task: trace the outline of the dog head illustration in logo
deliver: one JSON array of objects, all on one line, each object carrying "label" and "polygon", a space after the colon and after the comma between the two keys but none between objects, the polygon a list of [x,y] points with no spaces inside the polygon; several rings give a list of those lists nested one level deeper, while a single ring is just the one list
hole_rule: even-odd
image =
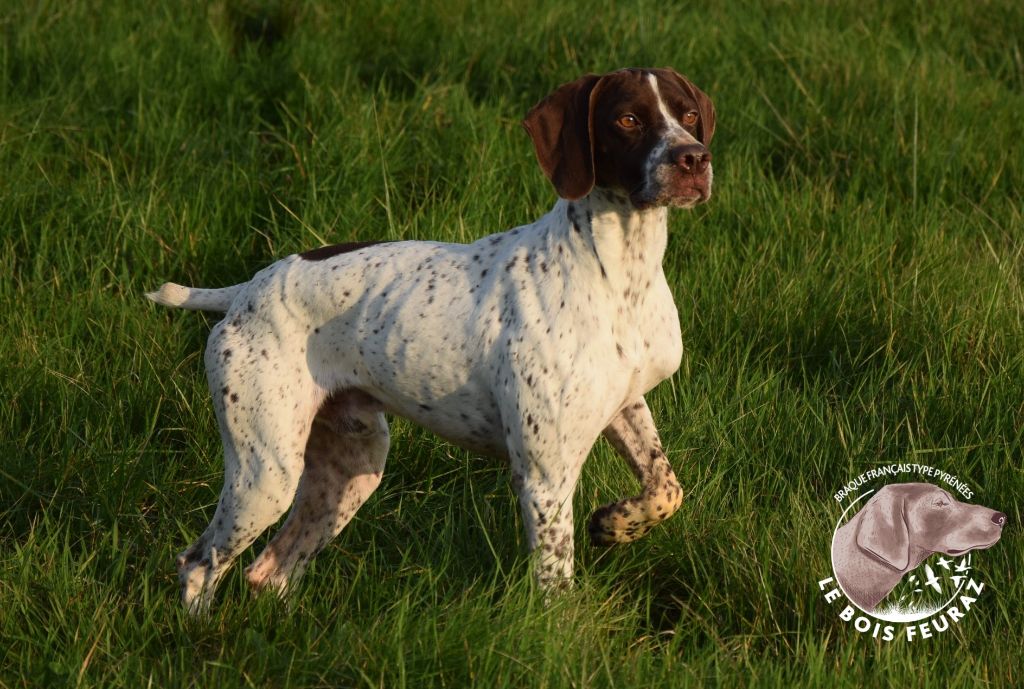
[{"label": "dog head illustration in logo", "polygon": [[852,519],[836,531],[832,546],[832,557],[835,574],[846,596],[865,611],[871,612],[901,580],[904,574],[912,570],[933,553],[960,555],[969,551],[988,548],[998,541],[1008,517],[1004,514],[982,506],[959,502],[945,490],[928,483],[889,484],[879,490]]}]

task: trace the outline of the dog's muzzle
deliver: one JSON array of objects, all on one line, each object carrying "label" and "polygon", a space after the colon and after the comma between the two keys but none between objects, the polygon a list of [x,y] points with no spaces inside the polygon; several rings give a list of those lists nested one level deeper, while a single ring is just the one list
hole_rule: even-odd
[{"label": "dog's muzzle", "polygon": [[670,187],[668,191],[675,205],[691,206],[706,201],[710,196],[710,168],[712,153],[699,143],[686,143],[671,148],[666,152],[675,174],[668,180]]},{"label": "dog's muzzle", "polygon": [[686,142],[673,145],[664,150],[646,183],[639,191],[631,195],[631,200],[636,207],[643,208],[655,205],[665,205],[686,208],[691,208],[710,199],[712,179],[711,153],[702,144],[694,142]]}]

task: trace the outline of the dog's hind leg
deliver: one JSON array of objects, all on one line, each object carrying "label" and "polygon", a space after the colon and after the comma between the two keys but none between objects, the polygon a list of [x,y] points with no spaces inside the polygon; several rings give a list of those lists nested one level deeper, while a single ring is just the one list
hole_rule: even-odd
[{"label": "dog's hind leg", "polygon": [[310,560],[347,525],[356,512],[379,485],[389,446],[388,427],[380,404],[368,395],[355,390],[336,393],[325,402],[314,420],[305,454],[305,465],[294,504],[286,522],[246,573],[248,582],[255,589],[271,588],[282,594],[301,576]]},{"label": "dog's hind leg", "polygon": [[643,398],[622,409],[605,430],[604,434],[616,450],[629,464],[642,486],[642,494],[601,507],[593,513],[587,529],[595,545],[608,545],[636,540],[677,511],[682,502],[683,492],[663,450],[653,419]]},{"label": "dog's hind leg", "polygon": [[297,368],[286,372],[262,365],[261,359],[277,359],[276,354],[288,344],[271,337],[259,339],[240,331],[239,326],[221,322],[211,332],[206,354],[207,375],[220,428],[224,450],[224,483],[213,519],[200,538],[178,556],[177,565],[184,606],[192,614],[203,612],[209,605],[218,582],[237,556],[254,541],[256,537],[280,518],[292,503],[302,471],[304,453],[312,420],[322,395],[307,373]]}]

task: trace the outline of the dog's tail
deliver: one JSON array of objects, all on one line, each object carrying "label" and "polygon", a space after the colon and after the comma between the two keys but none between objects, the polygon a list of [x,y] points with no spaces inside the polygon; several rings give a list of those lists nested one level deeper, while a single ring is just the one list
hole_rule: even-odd
[{"label": "dog's tail", "polygon": [[168,282],[162,285],[157,291],[146,293],[146,297],[155,302],[164,306],[182,308],[192,310],[223,312],[227,311],[236,296],[247,283],[240,284],[218,289],[195,288]]}]

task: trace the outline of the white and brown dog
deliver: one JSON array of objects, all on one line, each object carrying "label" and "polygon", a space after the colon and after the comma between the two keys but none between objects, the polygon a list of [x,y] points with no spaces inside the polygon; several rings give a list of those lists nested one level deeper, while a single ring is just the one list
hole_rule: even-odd
[{"label": "white and brown dog", "polygon": [[207,607],[218,580],[241,551],[292,507],[287,521],[246,573],[251,585],[284,591],[325,544],[340,532],[380,482],[390,442],[385,412],[406,417],[459,445],[508,459],[539,581],[545,588],[570,582],[573,569],[572,495],[585,457],[603,432],[643,484],[642,494],[599,509],[589,523],[592,540],[601,544],[632,541],[679,509],[683,494],[664,452],[643,395],[678,369],[682,349],[678,315],[661,264],[667,241],[667,206],[692,207],[709,199],[712,183],[710,143],[716,122],[711,100],[688,80],[670,69],[628,69],[566,83],[532,109],[524,121],[541,167],[561,197],[550,212],[532,223],[464,245],[414,241],[339,245],[290,256],[259,272],[249,282],[220,289],[196,289],[168,283],[148,297],[163,305],[227,312],[210,334],[204,362],[224,445],[225,480],[213,521],[199,539],[177,558],[185,606],[195,612]]}]

